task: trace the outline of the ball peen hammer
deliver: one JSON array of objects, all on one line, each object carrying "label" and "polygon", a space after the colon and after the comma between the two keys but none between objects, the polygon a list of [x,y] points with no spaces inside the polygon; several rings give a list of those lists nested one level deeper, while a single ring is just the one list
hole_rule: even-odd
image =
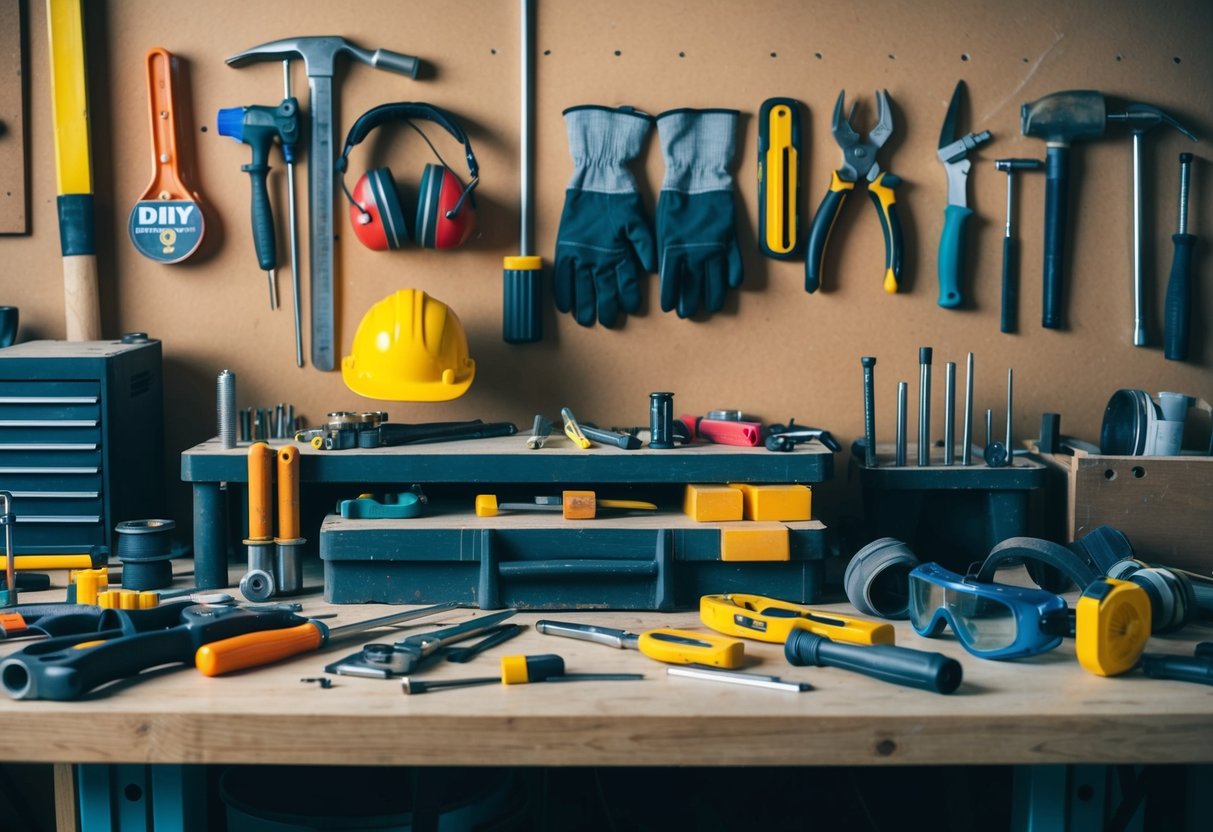
[{"label": "ball peen hammer", "polygon": [[333,255],[335,175],[333,80],[337,59],[343,54],[373,67],[416,78],[421,62],[415,57],[382,49],[366,50],[338,36],[312,36],[280,39],[247,49],[226,59],[227,65],[238,68],[259,61],[279,61],[297,57],[304,61],[309,83],[311,132],[310,161],[308,172],[310,225],[309,252],[311,294],[312,363],[318,369],[331,372],[336,366]]}]

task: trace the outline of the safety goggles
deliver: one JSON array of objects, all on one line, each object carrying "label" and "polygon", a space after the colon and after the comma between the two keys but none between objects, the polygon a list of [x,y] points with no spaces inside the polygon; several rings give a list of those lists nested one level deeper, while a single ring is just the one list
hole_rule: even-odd
[{"label": "safety goggles", "polygon": [[1011,659],[1034,655],[1056,648],[1069,630],[1067,603],[1059,595],[1040,589],[975,581],[950,571],[935,563],[918,565],[909,573],[909,618],[916,632],[921,636],[934,637],[950,626],[965,649],[973,655],[988,659]]}]

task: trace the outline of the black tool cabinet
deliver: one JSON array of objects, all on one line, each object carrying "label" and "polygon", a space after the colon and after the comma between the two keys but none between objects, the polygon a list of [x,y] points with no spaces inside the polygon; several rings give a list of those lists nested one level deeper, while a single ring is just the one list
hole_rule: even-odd
[{"label": "black tool cabinet", "polygon": [[11,492],[15,523],[12,537],[15,554],[87,553],[95,546],[110,546],[115,525],[123,521],[164,516],[163,411],[161,342],[136,333],[115,341],[78,342],[34,341],[0,349],[0,490]]}]

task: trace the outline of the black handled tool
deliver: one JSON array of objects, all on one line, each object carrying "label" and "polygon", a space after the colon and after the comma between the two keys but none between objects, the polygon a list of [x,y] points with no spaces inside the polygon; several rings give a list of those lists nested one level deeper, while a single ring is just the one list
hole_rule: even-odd
[{"label": "black handled tool", "polygon": [[1180,361],[1187,360],[1189,348],[1192,253],[1196,243],[1196,237],[1188,232],[1188,212],[1190,177],[1193,154],[1186,152],[1179,155],[1180,169],[1180,181],[1178,231],[1172,237],[1174,252],[1166,293],[1165,308],[1166,329],[1164,354],[1167,359]]},{"label": "black handled tool", "polygon": [[1014,172],[1019,171],[1038,171],[1044,168],[1044,162],[1038,159],[1011,158],[995,160],[996,169],[1007,173],[1006,215],[1003,244],[1002,285],[1000,331],[1004,333],[1015,333],[1018,328],[1019,269],[1018,240],[1013,236],[1014,186]]},{"label": "black handled tool", "polygon": [[252,150],[251,162],[241,168],[250,175],[252,190],[252,224],[255,250],[260,268],[269,274],[272,307],[277,307],[276,290],[272,273],[277,265],[277,257],[274,224],[267,186],[267,179],[270,168],[268,163],[270,150],[276,141],[281,143],[286,160],[293,163],[295,146],[299,138],[298,103],[294,98],[286,98],[276,107],[254,105],[220,109],[217,120],[218,133],[250,146]]},{"label": "black handled tool", "polygon": [[785,643],[785,656],[792,665],[830,666],[853,671],[892,683],[947,694],[954,692],[962,681],[963,670],[959,662],[942,654],[887,644],[868,646],[835,643],[826,637],[814,634],[802,629],[794,629]]}]

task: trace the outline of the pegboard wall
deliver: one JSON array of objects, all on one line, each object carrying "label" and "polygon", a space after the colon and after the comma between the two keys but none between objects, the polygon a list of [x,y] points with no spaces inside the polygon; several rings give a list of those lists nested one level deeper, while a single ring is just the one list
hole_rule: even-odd
[{"label": "pegboard wall", "polygon": [[[387,410],[393,421],[510,420],[528,427],[534,414],[570,406],[580,418],[608,425],[647,424],[648,393],[673,390],[678,415],[737,408],[758,418],[826,427],[846,443],[862,434],[862,355],[876,356],[877,436],[892,441],[896,382],[916,379],[919,346],[934,348],[938,398],[945,364],[975,352],[975,407],[1002,413],[1007,367],[1016,370],[1015,436],[1034,436],[1043,411],[1060,412],[1063,432],[1096,441],[1105,403],[1116,388],[1172,389],[1213,399],[1209,241],[1213,238],[1213,51],[1213,4],[1184,0],[1153,7],[1131,0],[900,3],[692,0],[546,0],[534,3],[534,252],[545,260],[544,339],[532,345],[506,345],[501,338],[502,257],[519,253],[519,3],[500,0],[317,2],[94,2],[85,3],[103,333],[142,331],[164,340],[167,437],[171,482],[179,452],[214,434],[215,375],[226,367],[237,374],[238,407],[289,403],[315,423],[334,410]],[[277,277],[282,306],[272,312],[251,240],[247,147],[217,134],[219,108],[280,102],[283,66],[275,60],[232,69],[224,58],[268,41],[304,35],[339,35],[365,48],[411,53],[425,63],[416,81],[344,60],[335,71],[337,144],[360,113],[391,100],[432,102],[458,115],[480,161],[477,234],[461,249],[372,252],[353,240],[341,195],[336,207],[337,355],[346,355],[359,320],[375,302],[401,288],[423,289],[457,311],[478,370],[469,393],[449,403],[374,402],[349,392],[338,373],[296,367],[289,265],[284,257]],[[659,310],[657,276],[645,278],[643,309],[616,328],[584,327],[552,307],[551,265],[571,163],[562,111],[580,104],[629,105],[654,115],[673,108],[733,108],[740,111],[734,174],[745,279],[718,314],[685,320]],[[884,244],[876,212],[858,193],[845,204],[827,249],[822,290],[804,292],[804,257],[780,262],[760,256],[757,244],[757,114],[764,99],[781,95],[802,101],[802,214],[807,225],[841,159],[829,131],[835,98],[844,89],[861,133],[874,123],[874,92],[888,89],[896,126],[879,162],[902,180],[896,197],[905,232],[904,284],[896,296],[882,291]],[[1133,346],[1133,157],[1130,130],[1111,124],[1102,138],[1076,144],[1071,156],[1071,203],[1062,330],[1040,327],[1044,176],[1018,174],[1015,228],[1022,252],[1019,332],[999,332],[1000,275],[1007,180],[994,159],[1044,156],[1044,142],[1020,134],[1020,105],[1066,89],[1089,89],[1162,108],[1202,136],[1196,145],[1165,125],[1142,136],[1147,347]],[[4,77],[5,102],[25,83],[29,233],[0,237],[0,302],[21,307],[21,340],[64,337],[62,269],[58,244],[45,3],[27,2],[24,78]],[[207,222],[202,247],[181,265],[161,265],[139,255],[127,238],[127,216],[147,185],[151,166],[144,56],[158,45],[180,58],[184,106],[179,109]],[[971,153],[966,302],[958,311],[938,307],[936,265],[947,186],[935,149],[952,90],[962,78],[969,89],[962,130],[989,130],[994,138]],[[1191,361],[1171,362],[1162,357],[1163,305],[1177,216],[1179,152],[1194,152],[1189,222],[1197,247]],[[351,180],[372,166],[389,165],[411,199],[431,151],[405,126],[388,124],[351,153]],[[652,217],[665,167],[655,128],[633,170]],[[298,175],[305,350],[309,349],[306,155]],[[287,251],[285,168],[275,153],[270,181],[280,251]],[[465,173],[458,144],[439,130],[426,130],[454,170]],[[294,62],[292,86],[307,110],[305,65]],[[179,489],[177,517],[187,518],[188,493]],[[934,436],[942,436],[942,406],[935,406]]]}]

